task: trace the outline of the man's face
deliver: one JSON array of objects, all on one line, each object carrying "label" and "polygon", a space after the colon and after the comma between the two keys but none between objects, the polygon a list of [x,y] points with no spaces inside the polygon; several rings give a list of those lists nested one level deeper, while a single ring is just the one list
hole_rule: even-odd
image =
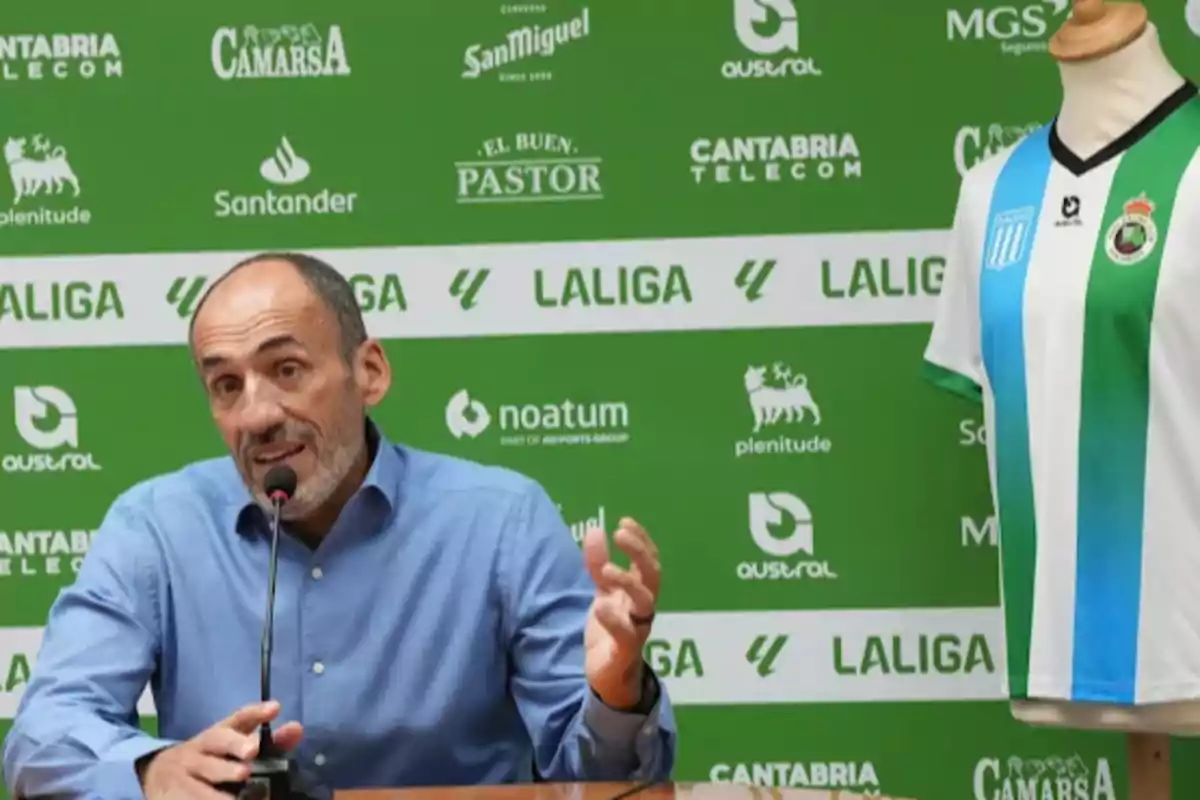
[{"label": "man's face", "polygon": [[196,318],[193,330],[193,347],[215,421],[243,477],[261,505],[270,506],[260,487],[269,468],[282,463],[294,468],[298,478],[296,493],[283,509],[286,519],[303,519],[322,505],[342,483],[360,453],[365,406],[355,367],[344,362],[337,321],[294,268],[285,262],[264,261],[241,268],[214,290]]}]

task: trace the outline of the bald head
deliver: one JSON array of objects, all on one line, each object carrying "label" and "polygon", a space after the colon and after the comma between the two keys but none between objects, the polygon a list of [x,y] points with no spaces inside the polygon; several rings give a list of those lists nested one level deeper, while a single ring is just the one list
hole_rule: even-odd
[{"label": "bald head", "polygon": [[363,317],[352,287],[338,271],[324,261],[302,253],[282,252],[268,252],[258,254],[237,263],[208,287],[197,306],[189,327],[189,344],[194,352],[194,334],[197,323],[207,306],[230,306],[246,312],[252,302],[270,300],[275,311],[287,310],[298,303],[311,309],[314,301],[324,313],[325,320],[340,337],[341,356],[348,361],[367,338]]}]

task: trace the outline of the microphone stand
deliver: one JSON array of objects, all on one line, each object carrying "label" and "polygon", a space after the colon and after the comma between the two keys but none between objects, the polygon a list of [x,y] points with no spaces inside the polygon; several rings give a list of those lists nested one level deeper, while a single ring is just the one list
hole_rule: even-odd
[{"label": "microphone stand", "polygon": [[[260,731],[260,743],[258,755],[251,763],[251,775],[247,781],[218,784],[217,789],[241,800],[313,800],[308,795],[292,787],[293,764],[286,754],[275,745],[269,723],[263,722]],[[276,490],[271,493],[273,508],[271,523],[271,545],[268,580],[268,592],[261,648],[261,699],[264,703],[271,699],[270,675],[273,643],[273,625],[282,507],[290,492]]]}]

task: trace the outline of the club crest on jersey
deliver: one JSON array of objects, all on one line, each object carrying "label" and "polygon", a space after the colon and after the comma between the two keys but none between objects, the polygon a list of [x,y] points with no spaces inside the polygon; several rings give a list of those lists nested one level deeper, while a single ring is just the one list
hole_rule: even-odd
[{"label": "club crest on jersey", "polygon": [[1124,206],[1124,213],[1109,226],[1105,239],[1106,251],[1112,262],[1123,265],[1130,265],[1140,262],[1152,253],[1158,238],[1158,229],[1151,215],[1155,208],[1154,203],[1149,200],[1144,193],[1128,201]]}]

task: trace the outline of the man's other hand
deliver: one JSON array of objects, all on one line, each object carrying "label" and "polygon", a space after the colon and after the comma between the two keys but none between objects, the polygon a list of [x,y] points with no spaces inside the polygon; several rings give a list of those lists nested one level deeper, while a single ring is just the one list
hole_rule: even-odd
[{"label": "man's other hand", "polygon": [[[213,788],[216,784],[246,781],[250,775],[250,763],[259,753],[259,728],[280,714],[280,703],[272,701],[244,706],[226,718],[191,739],[153,754],[141,770],[140,779],[147,800],[228,800],[228,796]],[[272,732],[272,738],[277,747],[284,751],[292,750],[303,737],[303,729],[298,722],[288,722]]]}]

